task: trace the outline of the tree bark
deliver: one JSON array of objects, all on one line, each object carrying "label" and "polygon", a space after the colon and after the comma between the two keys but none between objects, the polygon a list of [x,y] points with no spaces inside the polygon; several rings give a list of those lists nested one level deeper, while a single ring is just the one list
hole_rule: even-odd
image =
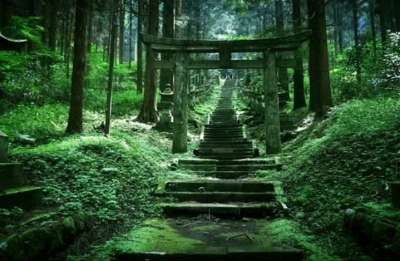
[{"label": "tree bark", "polygon": [[88,19],[87,14],[90,2],[90,0],[79,0],[76,4],[76,18],[74,38],[74,56],[70,103],[68,123],[66,132],[70,134],[77,133],[81,133],[83,130],[83,96],[85,72],[86,67],[87,35],[87,31]]},{"label": "tree bark", "polygon": [[325,115],[329,107],[332,107],[332,98],[330,85],[329,66],[326,26],[325,7],[325,1],[321,0],[307,0],[308,6],[308,10],[309,26],[312,32],[309,49],[310,51],[309,65],[310,83],[310,101],[309,105],[311,111],[315,112],[317,117],[321,117]]},{"label": "tree bark", "polygon": [[[169,38],[173,38],[174,36],[174,25],[175,21],[174,16],[174,0],[165,0],[164,4],[163,17],[163,36]],[[171,89],[173,85],[173,71],[169,69],[162,69],[160,73],[160,91],[164,91],[168,85]],[[161,55],[161,59],[169,61],[168,60],[172,59],[172,55],[170,54],[165,53]]]},{"label": "tree bark", "polygon": [[117,34],[117,25],[116,23],[118,11],[118,0],[114,0],[113,3],[113,8],[111,16],[111,39],[110,43],[109,62],[108,78],[107,91],[106,117],[105,126],[105,130],[104,128],[105,135],[109,135],[111,127],[112,105],[112,96],[113,84],[114,68],[115,54]]},{"label": "tree bark", "polygon": [[[301,49],[295,51],[295,60],[296,66],[294,70],[294,94],[293,103],[294,101],[293,108],[294,110],[306,107],[306,103],[304,89],[304,74],[303,61],[303,57]],[[299,30],[302,24],[301,17],[301,4],[300,0],[292,0],[293,14],[293,27],[294,31]]]},{"label": "tree bark", "polygon": [[369,15],[370,19],[371,35],[372,40],[373,44],[372,49],[373,47],[373,55],[375,59],[376,57],[377,49],[376,30],[375,10],[376,9],[375,0],[369,0]]},{"label": "tree bark", "polygon": [[49,18],[48,29],[48,46],[53,52],[56,48],[57,30],[57,24],[59,5],[59,0],[48,0],[47,4]]},{"label": "tree bark", "polygon": [[[289,79],[288,72],[287,68],[282,67],[278,67],[278,80],[280,88],[280,89],[282,93],[280,96],[280,103],[281,101],[283,105],[284,104],[290,100],[289,87]],[[276,27],[278,35],[280,35],[284,34],[284,14],[283,1],[281,0],[275,0],[275,9]],[[278,55],[277,59],[281,59],[284,58],[280,55]]]},{"label": "tree bark", "polygon": [[119,63],[122,64],[124,63],[124,53],[125,45],[124,47],[125,41],[125,4],[124,0],[120,0],[120,4],[119,9],[120,10],[119,15]]},{"label": "tree bark", "polygon": [[[156,122],[158,117],[156,109],[156,71],[154,65],[154,55],[152,50],[149,45],[146,45],[146,67],[145,69],[146,85],[144,89],[144,98],[142,107],[139,115],[138,120],[142,122]],[[156,36],[158,34],[159,14],[159,0],[150,0],[149,3],[148,26],[148,34]]]},{"label": "tree bark", "polygon": [[356,78],[358,83],[361,83],[361,55],[361,49],[359,35],[359,28],[358,30],[359,25],[358,18],[359,20],[358,12],[359,8],[357,0],[352,0],[352,4],[353,22],[353,32],[354,42],[355,54]]},{"label": "tree bark", "polygon": [[143,90],[143,50],[142,35],[143,29],[144,9],[144,0],[138,0],[138,4],[137,29],[137,92],[142,94]]}]

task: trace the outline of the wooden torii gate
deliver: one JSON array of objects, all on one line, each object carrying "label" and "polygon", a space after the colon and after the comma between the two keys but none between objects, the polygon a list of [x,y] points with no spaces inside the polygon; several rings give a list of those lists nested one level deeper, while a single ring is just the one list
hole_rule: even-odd
[{"label": "wooden torii gate", "polygon": [[[278,87],[277,83],[276,70],[277,66],[290,67],[295,67],[294,59],[288,59],[276,60],[276,52],[292,52],[298,49],[304,42],[308,41],[310,35],[310,31],[303,31],[284,36],[272,38],[251,40],[235,40],[229,41],[221,40],[192,40],[165,38],[160,38],[150,35],[143,35],[143,41],[146,46],[146,50],[150,51],[154,64],[154,69],[172,69],[174,72],[174,103],[173,114],[174,118],[173,129],[173,147],[172,149],[174,153],[183,153],[187,151],[188,95],[189,77],[189,70],[208,69],[263,69],[264,79],[265,127],[266,125],[266,150],[267,154],[275,154],[281,151]],[[232,60],[232,53],[263,53],[263,59],[245,60]],[[215,60],[194,60],[189,54],[199,54],[200,53],[219,53],[219,59]],[[170,60],[159,60],[159,53],[172,53],[174,58]]]}]

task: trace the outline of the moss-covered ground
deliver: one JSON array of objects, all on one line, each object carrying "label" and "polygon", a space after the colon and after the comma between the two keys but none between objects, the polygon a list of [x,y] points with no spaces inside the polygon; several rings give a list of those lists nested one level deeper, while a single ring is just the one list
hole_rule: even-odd
[{"label": "moss-covered ground", "polygon": [[[325,120],[313,120],[312,115],[304,119],[303,123],[296,126],[299,131],[296,138],[284,144],[282,156],[282,161],[286,166],[282,172],[259,172],[258,177],[272,177],[281,181],[287,194],[291,217],[314,235],[322,246],[333,254],[345,259],[357,260],[365,257],[364,252],[344,228],[343,221],[346,210],[356,208],[366,204],[372,204],[376,206],[389,206],[390,197],[389,182],[400,179],[400,135],[398,131],[400,124],[400,103],[398,98],[393,96],[351,101],[334,108]],[[258,125],[249,128],[254,138],[263,137],[263,126]],[[290,116],[295,118],[305,112],[294,112]],[[388,211],[382,211],[382,218],[388,216]],[[263,144],[259,138],[257,143],[261,148]]]}]

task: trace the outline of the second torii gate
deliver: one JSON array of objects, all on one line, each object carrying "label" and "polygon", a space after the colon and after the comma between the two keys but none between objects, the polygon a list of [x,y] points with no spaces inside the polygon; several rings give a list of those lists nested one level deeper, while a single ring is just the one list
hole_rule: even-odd
[{"label": "second torii gate", "polygon": [[[310,34],[309,30],[280,37],[263,39],[222,41],[216,40],[190,40],[166,38],[159,38],[149,35],[143,35],[143,41],[154,60],[155,69],[172,69],[174,72],[174,106],[173,113],[174,117],[173,130],[173,153],[183,153],[187,151],[188,95],[189,77],[188,70],[209,69],[263,69],[266,137],[266,150],[267,154],[275,154],[280,152],[281,148],[278,91],[276,72],[276,66],[295,67],[295,63],[293,59],[276,60],[276,52],[292,52],[298,49],[304,42],[308,41]],[[263,53],[263,59],[245,60],[232,60],[232,53]],[[219,53],[219,59],[215,60],[195,60],[190,57],[190,54],[198,54],[200,53]],[[158,59],[160,53],[173,53],[174,59],[167,61]]]}]

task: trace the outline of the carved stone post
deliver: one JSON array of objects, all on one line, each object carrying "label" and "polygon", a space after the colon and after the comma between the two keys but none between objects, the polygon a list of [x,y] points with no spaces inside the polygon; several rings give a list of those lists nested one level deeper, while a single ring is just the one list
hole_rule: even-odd
[{"label": "carved stone post", "polygon": [[265,62],[264,73],[264,87],[265,117],[266,139],[266,154],[276,154],[281,151],[280,128],[279,108],[278,87],[277,83],[276,58],[274,52],[265,52],[264,55]]}]

